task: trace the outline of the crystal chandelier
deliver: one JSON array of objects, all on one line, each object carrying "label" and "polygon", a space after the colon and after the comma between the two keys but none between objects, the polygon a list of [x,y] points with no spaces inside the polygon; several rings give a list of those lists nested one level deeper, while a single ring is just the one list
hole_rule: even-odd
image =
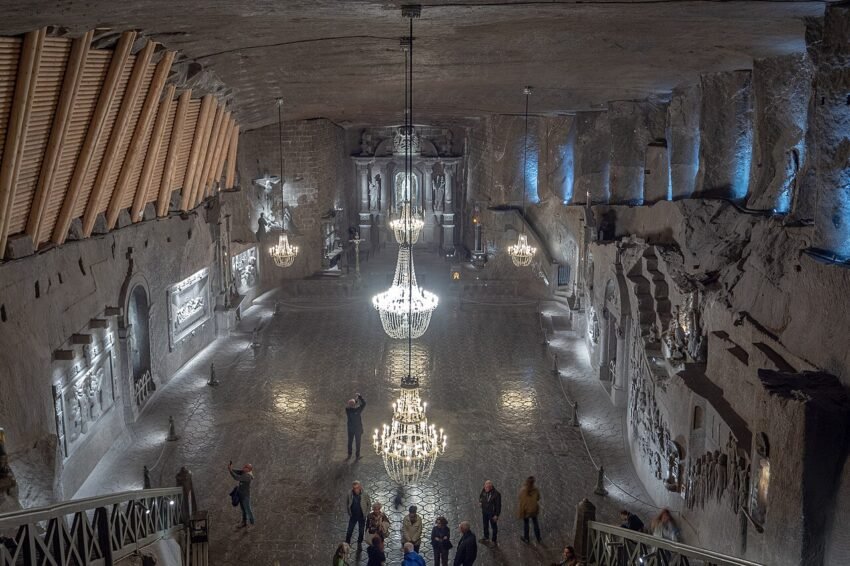
[{"label": "crystal chandelier", "polygon": [[393,230],[397,243],[402,244],[408,243],[408,232],[409,234],[409,244],[415,244],[418,240],[419,236],[424,225],[424,221],[416,216],[413,212],[410,201],[406,201],[401,204],[401,211],[400,215],[389,223],[390,228]]},{"label": "crystal chandelier", "polygon": [[522,174],[523,180],[522,205],[522,231],[518,236],[518,242],[514,245],[508,246],[507,251],[514,265],[518,267],[522,267],[529,266],[537,249],[529,245],[527,236],[525,233],[525,203],[527,176],[528,152],[528,119],[529,97],[533,88],[528,86],[524,88],[525,102],[525,128],[524,151],[524,166]]},{"label": "crystal chandelier", "polygon": [[298,246],[291,245],[288,239],[288,235],[285,233],[280,234],[278,244],[270,248],[270,254],[276,265],[284,268],[293,265],[299,250]]},{"label": "crystal chandelier", "polygon": [[[299,248],[290,243],[286,232],[282,213],[281,215],[282,229],[278,244],[270,248],[269,252],[276,265],[279,267],[286,268],[292,266],[298,254]],[[282,111],[283,99],[278,97],[277,102],[278,110],[279,148],[281,195],[282,198],[281,203],[282,211],[284,206],[284,192],[285,178],[282,145],[283,136],[282,133]]]},{"label": "crystal chandelier", "polygon": [[381,431],[376,429],[373,438],[373,443],[377,454],[381,456],[388,474],[393,481],[403,485],[414,484],[429,477],[433,470],[437,457],[446,450],[447,438],[442,429],[437,429],[435,425],[429,425],[426,415],[426,403],[422,402],[417,380],[407,380],[403,384],[398,400],[393,405],[393,417],[391,425],[384,425]]},{"label": "crystal chandelier", "polygon": [[415,338],[421,337],[428,328],[432,314],[438,304],[438,296],[417,286],[410,245],[404,244],[399,249],[396,269],[392,285],[388,290],[373,297],[372,302],[374,307],[379,313],[384,330],[389,337],[398,339]]}]

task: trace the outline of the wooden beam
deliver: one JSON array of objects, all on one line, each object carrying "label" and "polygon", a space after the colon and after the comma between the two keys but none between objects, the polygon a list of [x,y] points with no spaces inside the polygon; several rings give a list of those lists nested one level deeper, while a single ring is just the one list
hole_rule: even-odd
[{"label": "wooden beam", "polygon": [[186,211],[190,209],[192,193],[191,193],[200,156],[203,139],[203,133],[208,127],[208,122],[211,122],[214,99],[212,95],[207,95],[203,97],[195,130],[190,154],[184,179],[182,185],[181,198],[181,210]]},{"label": "wooden beam", "polygon": [[220,180],[222,175],[224,164],[232,134],[232,130],[235,124],[229,112],[226,118],[226,128],[223,128],[221,142],[217,156],[215,161],[215,165],[210,178],[210,195],[211,195],[216,181]]},{"label": "wooden beam", "polygon": [[191,90],[186,90],[179,96],[172,128],[169,146],[167,150],[162,179],[160,184],[157,202],[157,215],[160,217],[167,215],[169,206],[173,183],[173,178],[175,170],[178,150],[180,146],[185,125],[187,111],[191,98]]},{"label": "wooden beam", "polygon": [[216,127],[219,127],[223,112],[222,107],[217,104],[214,100],[214,105],[210,112],[209,126],[202,132],[201,147],[197,167],[191,188],[190,204],[189,208],[193,208],[197,205],[200,192],[200,185],[202,184],[206,170],[205,168],[209,158],[209,150],[211,143],[210,139],[214,133]]},{"label": "wooden beam", "polygon": [[219,105],[217,109],[215,120],[207,138],[207,147],[205,148],[203,165],[201,169],[201,173],[198,178],[194,192],[194,197],[193,202],[195,207],[202,202],[206,191],[206,182],[209,176],[209,172],[216,150],[216,146],[223,122],[225,113],[223,105]]},{"label": "wooden beam", "polygon": [[76,163],[70,184],[54,228],[51,240],[55,243],[60,244],[64,243],[82,187],[92,160],[95,149],[104,129],[104,125],[110,108],[114,101],[117,88],[137,33],[131,30],[122,34],[112,56],[108,71],[103,84]]},{"label": "wooden beam", "polygon": [[23,41],[17,72],[14,94],[0,169],[0,257],[4,257],[9,228],[9,223],[26,142],[27,129],[34,96],[43,45],[46,34],[46,27],[38,30],[27,33]]},{"label": "wooden beam", "polygon": [[85,63],[90,47],[94,32],[89,31],[81,37],[73,41],[63,80],[62,87],[53,120],[50,134],[38,180],[34,194],[26,228],[26,232],[37,247],[39,234],[50,189],[53,185],[62,152],[64,139],[71,121],[72,112],[78,93]]},{"label": "wooden beam", "polygon": [[225,184],[226,189],[233,189],[235,184],[237,151],[239,135],[239,126],[236,125],[233,131],[231,140],[228,149],[227,166],[227,170]]},{"label": "wooden beam", "polygon": [[176,53],[168,50],[157,65],[132,138],[114,191],[107,210],[107,226],[111,229],[115,227],[126,194],[130,187],[131,178],[137,162],[142,153],[146,135],[150,128]]},{"label": "wooden beam", "polygon": [[131,210],[131,216],[133,223],[142,220],[144,208],[147,203],[147,196],[151,179],[160,151],[167,121],[176,89],[174,85],[168,85],[160,103],[144,162],[136,194]]},{"label": "wooden beam", "polygon": [[94,184],[91,190],[82,221],[83,233],[86,237],[90,236],[95,224],[109,179],[116,164],[118,154],[125,138],[134,109],[141,95],[141,86],[145,77],[156,46],[154,42],[148,41],[137,55],[127,84],[121,102]]}]

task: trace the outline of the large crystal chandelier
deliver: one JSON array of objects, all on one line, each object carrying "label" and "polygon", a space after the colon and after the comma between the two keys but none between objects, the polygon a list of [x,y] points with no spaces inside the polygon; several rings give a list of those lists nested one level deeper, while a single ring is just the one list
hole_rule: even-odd
[{"label": "large crystal chandelier", "polygon": [[421,399],[417,379],[404,379],[398,400],[393,405],[393,416],[391,425],[383,425],[382,430],[374,430],[373,443],[376,451],[383,459],[388,474],[393,481],[403,485],[414,484],[429,477],[433,470],[437,457],[445,451],[447,443],[447,436],[433,424],[429,425],[425,412],[426,404]]},{"label": "large crystal chandelier", "polygon": [[424,221],[416,216],[413,212],[410,201],[404,201],[401,205],[401,211],[398,217],[389,222],[389,226],[394,232],[397,243],[402,244],[408,243],[413,244],[417,242],[422,229],[424,226]]},{"label": "large crystal chandelier", "polygon": [[419,287],[416,281],[410,246],[404,243],[399,250],[396,269],[392,285],[388,290],[373,297],[372,302],[374,307],[379,313],[383,328],[387,335],[395,339],[417,338],[421,337],[427,329],[433,312],[438,304],[438,297],[434,294]]},{"label": "large crystal chandelier", "polygon": [[[281,228],[283,232],[280,234],[278,244],[270,248],[269,252],[276,265],[279,267],[286,268],[292,266],[298,254],[299,248],[297,246],[290,244],[284,225],[282,224]],[[283,211],[284,205],[284,189],[285,181],[284,166],[282,146],[283,137],[282,132],[282,111],[283,99],[278,97],[277,102],[278,109],[279,143],[279,154],[281,177],[280,175],[281,189],[281,208]],[[283,223],[283,214],[281,214],[281,222]]]},{"label": "large crystal chandelier", "polygon": [[522,267],[529,266],[537,249],[529,245],[527,236],[525,233],[525,199],[527,187],[528,145],[528,120],[529,98],[533,87],[528,86],[524,88],[525,102],[525,127],[524,150],[524,165],[522,173],[523,182],[522,201],[522,231],[518,236],[518,242],[514,245],[508,246],[507,251],[512,260],[513,264],[518,267]]},{"label": "large crystal chandelier", "polygon": [[287,233],[280,234],[278,244],[270,248],[270,254],[276,265],[283,268],[292,266],[298,254],[299,247],[290,244]]}]

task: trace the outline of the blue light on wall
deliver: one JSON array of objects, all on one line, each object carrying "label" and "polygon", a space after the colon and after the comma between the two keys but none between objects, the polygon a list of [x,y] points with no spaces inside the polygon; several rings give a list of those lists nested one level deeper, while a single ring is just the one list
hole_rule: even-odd
[{"label": "blue light on wall", "polygon": [[742,200],[746,198],[748,192],[751,166],[752,160],[752,128],[748,125],[744,130],[740,132],[735,145],[735,153],[734,157],[736,162],[734,176],[732,183],[732,198],[738,200]]},{"label": "blue light on wall", "polygon": [[565,143],[560,149],[562,163],[563,181],[561,189],[561,196],[564,204],[572,202],[574,194],[575,170],[575,150],[576,128],[572,127]]},{"label": "blue light on wall", "polygon": [[526,194],[526,199],[533,203],[537,203],[540,201],[538,189],[539,155],[539,148],[529,140],[529,144],[527,158],[527,163],[525,168]]}]

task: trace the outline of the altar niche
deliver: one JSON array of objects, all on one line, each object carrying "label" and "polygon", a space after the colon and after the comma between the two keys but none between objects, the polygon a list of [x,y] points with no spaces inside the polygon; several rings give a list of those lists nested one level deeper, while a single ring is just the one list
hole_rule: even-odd
[{"label": "altar niche", "polygon": [[425,226],[419,241],[426,245],[444,250],[454,249],[455,242],[454,225],[454,203],[462,192],[458,187],[458,167],[461,157],[414,156],[409,183],[406,179],[403,155],[389,155],[381,157],[352,157],[356,170],[357,190],[360,197],[359,223],[361,236],[374,246],[378,241],[390,241],[394,238],[388,233],[376,234],[376,230],[387,230],[388,223],[400,212],[401,204],[409,199],[414,212],[424,220]]}]

